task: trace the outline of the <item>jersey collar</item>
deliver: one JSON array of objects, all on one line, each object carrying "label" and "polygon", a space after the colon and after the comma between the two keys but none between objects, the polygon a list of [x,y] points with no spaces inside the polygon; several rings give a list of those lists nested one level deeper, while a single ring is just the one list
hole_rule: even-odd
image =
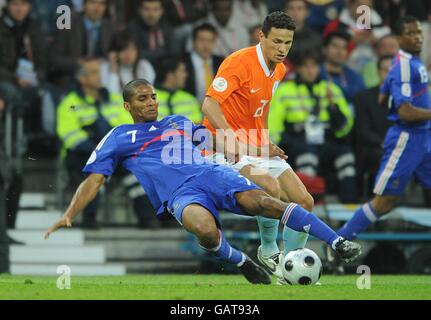
[{"label": "jersey collar", "polygon": [[264,72],[267,77],[272,77],[275,71],[275,68],[272,74],[271,73],[268,66],[267,65],[263,56],[262,48],[260,42],[257,46],[256,44],[256,50],[259,62]]},{"label": "jersey collar", "polygon": [[399,49],[399,54],[409,59],[412,59],[412,54],[409,53],[401,49]]}]

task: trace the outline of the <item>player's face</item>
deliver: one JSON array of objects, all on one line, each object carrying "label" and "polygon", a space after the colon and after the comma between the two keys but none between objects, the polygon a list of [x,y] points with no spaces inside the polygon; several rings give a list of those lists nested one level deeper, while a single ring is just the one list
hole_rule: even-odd
[{"label": "player's face", "polygon": [[286,58],[289,52],[293,42],[294,31],[283,29],[276,28],[272,27],[266,38],[263,32],[260,32],[260,41],[262,45],[263,50],[266,56],[270,63],[282,63]]},{"label": "player's face", "polygon": [[412,22],[404,25],[404,29],[402,34],[399,38],[400,47],[405,51],[415,54],[420,54],[422,49],[423,39],[422,28],[420,22]]},{"label": "player's face", "polygon": [[84,8],[84,13],[86,17],[93,21],[99,21],[104,17],[107,7],[107,5],[106,0],[88,0],[85,5]]},{"label": "player's face", "polygon": [[20,0],[13,0],[8,4],[7,9],[11,17],[15,20],[20,23],[24,21],[28,16],[30,13],[32,7],[30,3],[26,1]]},{"label": "player's face", "polygon": [[129,112],[136,123],[153,122],[157,120],[158,116],[158,106],[157,95],[155,89],[151,86],[146,85],[142,85],[135,89],[135,93],[133,97],[129,103],[127,102],[124,103],[124,108]]}]

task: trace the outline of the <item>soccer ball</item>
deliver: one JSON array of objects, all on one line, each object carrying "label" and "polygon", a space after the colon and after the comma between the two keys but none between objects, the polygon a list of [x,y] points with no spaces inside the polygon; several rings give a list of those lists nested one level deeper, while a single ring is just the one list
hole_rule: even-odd
[{"label": "soccer ball", "polygon": [[283,258],[281,267],[283,276],[287,283],[293,285],[311,285],[316,283],[320,278],[323,270],[322,263],[320,259],[314,251],[304,248],[291,251]]}]

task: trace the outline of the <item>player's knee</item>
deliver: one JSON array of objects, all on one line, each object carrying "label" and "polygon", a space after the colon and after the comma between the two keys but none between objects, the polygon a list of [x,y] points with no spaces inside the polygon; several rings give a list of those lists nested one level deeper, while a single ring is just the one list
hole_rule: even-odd
[{"label": "player's knee", "polygon": [[397,201],[398,197],[394,196],[377,196],[372,200],[371,204],[377,215],[382,216],[391,211],[394,207]]},{"label": "player's knee", "polygon": [[206,248],[214,248],[218,246],[219,242],[219,232],[216,226],[212,223],[211,223],[202,222],[197,225],[196,226],[196,235],[198,238],[201,245]]}]

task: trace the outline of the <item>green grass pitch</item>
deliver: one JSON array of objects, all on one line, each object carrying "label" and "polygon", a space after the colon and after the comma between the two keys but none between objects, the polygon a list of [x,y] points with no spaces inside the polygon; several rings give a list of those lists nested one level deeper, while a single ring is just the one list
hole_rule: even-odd
[{"label": "green grass pitch", "polygon": [[57,299],[55,300],[71,299],[75,300],[82,299],[149,300],[227,300],[250,299],[266,300],[327,299],[333,300],[392,299],[431,299],[431,276],[389,276],[371,275],[371,290],[359,290],[355,284],[359,276],[325,276],[321,278],[322,286],[303,286],[254,285],[249,284],[242,276],[232,275],[132,275],[120,277],[71,277],[71,290],[60,290],[56,288],[57,277],[14,276],[2,275],[0,279],[0,299],[18,300]]}]

